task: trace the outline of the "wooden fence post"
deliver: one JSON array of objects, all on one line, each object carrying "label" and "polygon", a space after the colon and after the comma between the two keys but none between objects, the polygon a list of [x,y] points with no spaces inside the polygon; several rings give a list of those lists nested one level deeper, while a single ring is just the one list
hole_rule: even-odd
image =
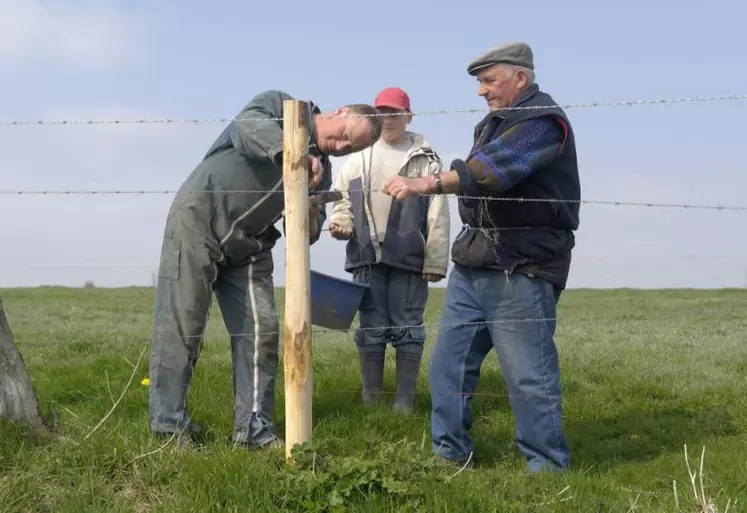
[{"label": "wooden fence post", "polygon": [[304,104],[297,100],[284,100],[283,170],[286,253],[284,339],[285,423],[286,458],[290,459],[294,445],[311,441],[312,413],[311,317],[309,230],[308,218],[309,198],[307,161],[309,132],[307,114]]}]

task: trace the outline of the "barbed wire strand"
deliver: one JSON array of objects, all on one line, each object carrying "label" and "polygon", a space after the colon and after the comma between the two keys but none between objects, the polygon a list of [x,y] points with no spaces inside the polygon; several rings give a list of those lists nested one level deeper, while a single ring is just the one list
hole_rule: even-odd
[{"label": "barbed wire strand", "polygon": [[[555,198],[495,197],[497,196],[476,196],[453,194],[448,194],[458,199],[488,201],[527,203],[541,203],[601,205],[618,207],[625,206],[655,208],[670,208],[679,209],[733,211],[747,211],[747,205],[700,204],[692,203],[669,203],[645,201],[619,200],[574,200]],[[160,195],[177,194],[178,190],[74,190],[20,190],[0,190],[0,195],[72,195]],[[212,194],[284,194],[283,190],[238,190],[188,191],[187,195]],[[360,193],[372,192],[386,194],[385,189],[339,189],[343,193],[362,192]],[[438,194],[423,194],[419,196],[434,197]]]},{"label": "barbed wire strand", "polygon": [[[675,255],[657,255],[662,261],[612,262],[605,260],[583,261],[576,260],[572,265],[576,267],[644,267],[649,268],[663,266],[670,267],[680,265],[692,267],[692,262],[685,259],[699,258],[711,261],[733,261],[743,267],[747,254],[743,253],[726,254],[722,253],[680,253]],[[48,263],[13,265],[13,270],[22,269],[147,269],[157,270],[159,264],[156,262],[151,264],[141,263],[114,263],[110,264],[100,263]],[[329,232],[329,228],[323,228],[322,231]],[[6,287],[0,284],[0,289]],[[146,288],[150,285],[140,285]]]},{"label": "barbed wire strand", "polygon": [[[726,254],[722,252],[679,252],[675,254],[650,254],[645,256],[646,260],[641,262],[611,262],[607,259],[587,260],[574,260],[573,266],[612,267],[648,267],[682,265],[692,266],[692,262],[688,262],[687,259],[698,258],[713,261],[730,261],[734,259],[739,260],[740,265],[744,264],[743,259],[747,258],[747,253],[741,252]],[[24,268],[53,269],[59,268],[64,269],[141,269],[150,268],[155,271],[158,267],[158,261],[151,263],[98,263],[94,262],[86,263],[61,263],[57,262],[53,263],[28,264],[19,266],[13,265],[14,269]],[[321,228],[321,232],[330,232],[330,228]],[[657,258],[664,260],[659,262],[650,259]],[[499,231],[515,228],[499,228]],[[141,287],[150,288],[149,284]],[[315,246],[310,246],[312,252]],[[642,256],[637,254],[636,259]],[[0,289],[5,287],[0,285]]]},{"label": "barbed wire strand", "polygon": [[[535,394],[508,393],[482,392],[477,390],[474,392],[451,392],[447,394],[441,394],[451,397],[467,397],[486,398],[507,399],[511,397],[523,400],[537,400],[546,401],[547,397],[539,397]],[[338,394],[361,395],[361,389],[327,388],[318,386],[320,380],[316,379],[314,385],[313,395],[324,395],[332,393]],[[581,392],[575,391],[569,392],[564,392],[565,397],[575,396],[592,397],[609,396],[609,392],[604,392],[588,390]],[[412,393],[417,397],[431,397],[431,390],[421,390],[417,389]],[[486,368],[492,372],[494,369],[489,367],[483,367],[481,370],[481,380],[478,387],[484,386],[486,372]],[[396,391],[388,390],[382,390],[378,393],[383,397],[396,395]],[[422,421],[422,417],[412,416],[407,417],[403,417],[399,420]],[[67,363],[76,363],[75,359],[66,359],[62,360],[55,360],[54,364]],[[99,397],[110,400],[110,395],[107,393]],[[144,370],[144,376],[148,377],[148,371]],[[499,373],[495,375],[500,377],[499,370],[494,370]],[[144,385],[141,382],[141,386],[150,386]],[[686,389],[680,391],[686,391]]]},{"label": "barbed wire strand", "polygon": [[[438,323],[425,323],[418,325],[382,326],[366,327],[352,326],[349,328],[338,329],[321,327],[314,325],[312,327],[312,333],[328,332],[333,333],[344,333],[359,330],[363,331],[386,330],[400,330],[433,327],[452,327],[473,326],[516,323],[551,322],[558,321],[557,317],[551,318],[526,318],[474,321],[459,323],[442,324]],[[283,333],[282,329],[281,330],[261,331],[242,332],[226,336],[239,337],[249,337],[254,338],[260,335],[279,335]],[[205,334],[197,334],[193,335],[179,335],[183,339],[205,338]],[[127,336],[131,334],[127,332],[119,332],[115,334]]]},{"label": "barbed wire strand", "polygon": [[[312,335],[316,336],[328,334],[346,334],[358,331],[425,329],[499,325],[526,323],[537,323],[554,322],[560,326],[561,317],[550,317],[503,319],[473,321],[454,323],[425,323],[417,325],[401,325],[362,327],[358,325],[353,325],[348,328],[329,328],[316,325],[312,325]],[[590,316],[589,318],[574,318],[574,322],[592,321],[596,322],[601,319],[627,321],[639,320],[646,315],[643,311],[633,314],[624,314],[607,316],[603,315]],[[227,332],[220,338],[243,337],[253,338],[264,335],[281,335],[285,332],[279,328],[272,330],[263,330],[231,334]],[[102,334],[94,333],[89,335],[78,333],[78,340],[61,343],[64,345],[76,343],[89,342],[93,339],[107,340]],[[140,331],[130,330],[126,331],[112,331],[106,337],[129,337],[140,334]],[[731,301],[724,310],[739,313],[744,311],[743,303]],[[198,339],[209,340],[213,334],[196,334],[192,335],[180,335],[180,339]],[[279,326],[282,326],[283,315],[279,315]],[[690,319],[692,315],[688,314],[681,317]],[[23,339],[19,338],[18,343],[23,345]],[[703,301],[699,297],[692,301]],[[46,344],[53,348],[56,344]],[[676,314],[670,317],[679,318]],[[747,328],[747,319],[744,324]],[[110,339],[111,343],[117,343]]]},{"label": "barbed wire strand", "polygon": [[[256,120],[259,118],[218,117],[214,118],[145,118],[123,119],[99,119],[27,120],[0,120],[0,126],[23,126],[92,125],[113,124],[117,125],[130,124],[186,124],[239,122]],[[704,96],[634,100],[599,102],[571,103],[558,105],[562,109],[585,108],[599,108],[625,106],[629,107],[649,105],[657,105],[706,102],[747,100],[747,94],[735,94],[719,96]],[[413,112],[414,115],[468,114],[489,112],[489,108],[463,108],[461,109],[436,109]],[[555,106],[517,106],[497,109],[497,111],[514,111],[551,109]],[[409,113],[392,113],[362,114],[346,114],[348,118],[363,117],[383,117],[407,115]],[[281,121],[284,119],[270,117],[261,119],[267,121]]]}]

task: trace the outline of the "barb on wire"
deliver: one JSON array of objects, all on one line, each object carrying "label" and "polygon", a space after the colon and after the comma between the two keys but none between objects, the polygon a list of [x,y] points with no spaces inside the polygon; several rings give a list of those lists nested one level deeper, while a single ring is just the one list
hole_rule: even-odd
[{"label": "barb on wire", "polygon": [[[187,124],[240,122],[246,120],[251,121],[252,118],[241,118],[220,117],[216,118],[145,118],[123,119],[100,119],[30,120],[0,120],[0,126],[17,126],[92,125],[112,124],[116,125],[129,124]],[[559,105],[563,109],[582,108],[595,108],[624,106],[631,107],[636,106],[723,101],[747,99],[747,93],[721,96],[701,96],[677,98],[666,98],[642,100],[630,100],[603,102],[572,103]],[[462,109],[437,109],[414,112],[413,115],[465,114],[488,112],[489,108],[464,108]],[[552,108],[551,106],[518,106],[516,107],[505,107],[497,110],[504,111],[538,110]],[[379,117],[409,115],[406,113],[381,113],[377,114],[351,114],[346,117]],[[282,118],[262,118],[266,121],[282,121]]]},{"label": "barb on wire", "polygon": [[[455,198],[460,199],[525,203],[567,203],[614,206],[627,206],[657,208],[669,208],[703,210],[722,210],[743,211],[747,210],[747,205],[696,204],[688,203],[669,203],[642,201],[614,200],[570,200],[555,198],[536,198],[481,196],[476,196],[453,194]],[[19,190],[0,190],[0,195],[61,195],[65,196],[82,195],[162,195],[177,194],[177,190],[38,190]],[[192,191],[187,194],[283,194],[283,190],[227,190]],[[342,192],[364,192],[385,193],[384,189],[343,189]],[[425,194],[422,196],[436,196],[436,194]]]}]

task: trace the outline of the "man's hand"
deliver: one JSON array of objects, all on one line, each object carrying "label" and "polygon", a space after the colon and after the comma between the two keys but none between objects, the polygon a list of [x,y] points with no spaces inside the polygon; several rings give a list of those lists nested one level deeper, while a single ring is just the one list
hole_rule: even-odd
[{"label": "man's hand", "polygon": [[312,155],[308,155],[309,184],[309,188],[312,189],[319,185],[322,181],[323,177],[324,168],[320,159]]},{"label": "man's hand", "polygon": [[441,281],[444,277],[443,275],[432,273],[424,273],[423,275],[423,279],[429,282],[436,282]]},{"label": "man's hand", "polygon": [[338,240],[349,240],[352,236],[352,231],[334,222],[330,222],[329,225],[330,233],[332,237]]},{"label": "man's hand", "polygon": [[414,195],[422,195],[430,193],[431,184],[435,184],[434,178],[430,176],[415,178],[407,178],[398,175],[389,179],[384,186],[384,192],[396,199],[401,200]]}]

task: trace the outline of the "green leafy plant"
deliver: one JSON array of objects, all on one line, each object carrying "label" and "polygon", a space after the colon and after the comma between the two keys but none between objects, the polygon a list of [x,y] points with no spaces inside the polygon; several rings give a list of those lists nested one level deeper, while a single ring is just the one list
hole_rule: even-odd
[{"label": "green leafy plant", "polygon": [[294,447],[291,467],[279,478],[284,480],[278,499],[278,506],[289,509],[313,512],[347,512],[346,505],[355,502],[367,501],[377,495],[387,495],[400,511],[423,511],[424,485],[435,482],[443,482],[448,476],[433,458],[424,454],[415,443],[402,441],[376,447],[363,456],[337,456],[323,457],[306,446]]}]

